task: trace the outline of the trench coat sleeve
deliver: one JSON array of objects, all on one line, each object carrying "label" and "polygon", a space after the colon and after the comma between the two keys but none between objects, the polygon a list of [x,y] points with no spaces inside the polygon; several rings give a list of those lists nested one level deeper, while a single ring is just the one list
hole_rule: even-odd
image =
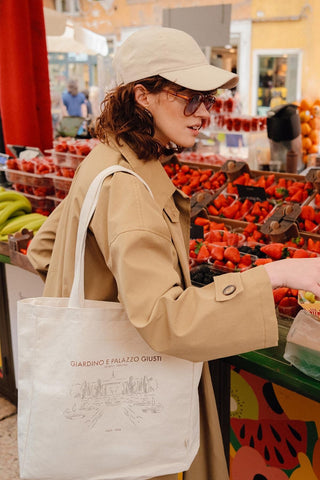
[{"label": "trench coat sleeve", "polygon": [[[213,283],[202,288],[191,286],[186,288],[182,285],[177,256],[177,246],[173,244],[172,238],[179,238],[172,230],[180,228],[180,223],[171,221],[157,206],[141,182],[130,175],[120,174],[114,175],[109,201],[107,226],[100,221],[99,205],[96,211],[97,217],[91,224],[101,248],[108,243],[110,251],[106,260],[118,286],[119,300],[123,303],[130,320],[150,346],[157,351],[193,361],[203,361],[232,355],[277,344],[278,331],[271,285],[264,267],[256,267],[243,273],[232,273],[216,278]],[[120,196],[126,191],[126,202],[120,201]],[[100,208],[104,201],[101,197]]]},{"label": "trench coat sleeve", "polygon": [[50,263],[53,247],[55,241],[57,225],[58,225],[62,208],[62,201],[54,210],[51,214],[45,221],[30,244],[30,247],[27,252],[27,257],[42,279],[45,281]]}]

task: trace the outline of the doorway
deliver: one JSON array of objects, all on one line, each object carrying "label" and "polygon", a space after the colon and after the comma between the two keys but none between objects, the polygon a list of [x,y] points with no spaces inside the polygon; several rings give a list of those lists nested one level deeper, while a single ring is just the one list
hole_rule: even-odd
[{"label": "doorway", "polygon": [[300,99],[301,85],[302,52],[297,49],[276,49],[274,50],[255,50],[253,53],[253,72],[252,95],[252,110],[254,114],[265,115],[269,109],[281,104],[291,103]]}]

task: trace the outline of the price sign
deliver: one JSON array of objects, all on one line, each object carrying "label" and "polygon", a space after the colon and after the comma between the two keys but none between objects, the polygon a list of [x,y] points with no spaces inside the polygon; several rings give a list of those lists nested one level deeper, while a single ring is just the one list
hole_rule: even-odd
[{"label": "price sign", "polygon": [[240,198],[256,198],[262,201],[266,200],[266,193],[264,189],[265,188],[253,186],[237,185],[237,187],[238,193]]},{"label": "price sign", "polygon": [[9,157],[9,155],[5,154],[0,152],[0,166],[4,166],[5,165],[7,160]]},{"label": "price sign", "polygon": [[190,238],[193,239],[204,238],[204,231],[203,226],[194,224],[195,223],[191,223],[190,232]]}]

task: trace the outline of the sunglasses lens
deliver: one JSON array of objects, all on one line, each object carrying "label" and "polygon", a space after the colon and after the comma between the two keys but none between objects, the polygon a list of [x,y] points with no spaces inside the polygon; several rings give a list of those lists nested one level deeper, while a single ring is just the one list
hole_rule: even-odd
[{"label": "sunglasses lens", "polygon": [[207,111],[210,111],[215,102],[215,97],[211,96],[207,96],[204,101],[205,109],[206,107]]},{"label": "sunglasses lens", "polygon": [[200,106],[203,102],[207,111],[210,111],[215,102],[216,98],[210,95],[206,96],[199,94],[198,94],[191,96],[186,106],[185,111],[185,116],[189,116],[196,112],[196,111]]},{"label": "sunglasses lens", "polygon": [[192,115],[199,107],[203,99],[202,95],[198,94],[191,96],[186,106],[185,111],[185,115]]}]

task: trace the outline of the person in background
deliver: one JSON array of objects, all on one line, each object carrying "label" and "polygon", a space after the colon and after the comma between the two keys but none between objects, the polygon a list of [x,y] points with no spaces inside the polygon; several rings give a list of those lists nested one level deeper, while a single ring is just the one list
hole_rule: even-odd
[{"label": "person in background", "polygon": [[63,116],[77,116],[86,118],[87,116],[86,98],[84,93],[78,91],[78,83],[76,79],[72,79],[68,81],[67,91],[63,92],[62,96],[63,108]]},{"label": "person in background", "polygon": [[117,50],[113,59],[118,85],[106,94],[102,111],[96,122],[96,135],[100,142],[82,162],[78,168],[68,195],[48,218],[30,244],[27,257],[45,281],[44,296],[69,297],[73,280],[74,258],[69,252],[74,252],[81,205],[91,182],[101,171],[112,165],[121,165],[138,173],[151,189],[153,198],[142,183],[132,175],[120,171],[104,180],[96,208],[89,227],[85,255],[85,298],[121,302],[131,322],[143,338],[155,351],[196,362],[204,362],[199,388],[200,410],[200,447],[188,471],[157,475],[157,480],[229,480],[211,378],[207,361],[248,351],[278,345],[278,326],[272,289],[279,286],[308,290],[320,298],[320,258],[287,259],[252,268],[241,273],[229,273],[215,277],[213,282],[201,288],[191,285],[189,266],[190,198],[174,186],[163,167],[163,162],[170,159],[174,152],[193,147],[201,129],[208,120],[217,89],[234,87],[238,80],[237,75],[210,65],[195,40],[185,32],[165,27],[149,27],[134,33]]},{"label": "person in background", "polygon": [[82,91],[85,97],[85,103],[87,110],[87,116],[88,118],[92,118],[92,107],[91,102],[89,98],[89,91],[90,90],[86,89]]}]

